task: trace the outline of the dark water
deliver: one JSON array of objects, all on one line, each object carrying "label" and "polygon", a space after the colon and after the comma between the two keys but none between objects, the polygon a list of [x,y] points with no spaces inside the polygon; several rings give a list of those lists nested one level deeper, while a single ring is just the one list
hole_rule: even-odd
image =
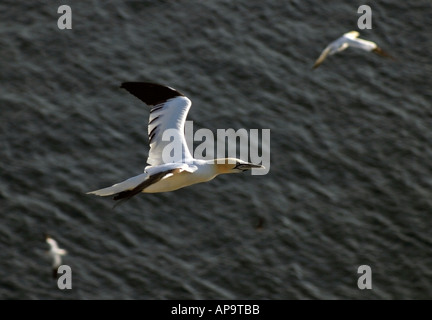
[{"label": "dark water", "polygon": [[[360,31],[362,37],[376,42],[398,59],[394,61],[352,49],[325,61],[320,68],[312,72],[311,65],[328,42],[357,27],[359,1],[214,1],[4,1],[0,5],[0,167],[0,299],[432,299],[432,215],[431,1],[369,1],[373,14],[373,29]],[[223,175],[210,182],[169,193],[140,195],[112,211],[113,200],[84,194],[88,191],[104,187],[142,172],[148,152],[147,133],[148,108],[118,86],[121,82],[142,80],[167,84],[187,94],[194,101],[188,119],[194,121],[194,129],[271,129],[271,168],[267,176]],[[52,278],[43,235],[47,230],[69,253],[63,261],[73,269],[73,290],[59,290]],[[73,30],[57,29],[57,8],[65,2],[73,10]],[[372,271],[373,290],[358,290],[358,266],[369,265]],[[261,231],[254,226],[264,220]]]}]

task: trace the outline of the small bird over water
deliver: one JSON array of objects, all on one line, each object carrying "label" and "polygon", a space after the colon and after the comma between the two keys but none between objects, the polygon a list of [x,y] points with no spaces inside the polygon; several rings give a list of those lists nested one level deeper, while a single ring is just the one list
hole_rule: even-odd
[{"label": "small bird over water", "polygon": [[[146,82],[125,82],[120,86],[151,107],[148,125],[148,131],[150,148],[145,169],[143,173],[111,186],[87,193],[102,196],[113,196],[114,200],[126,200],[140,193],[155,193],[172,191],[195,184],[211,180],[220,174],[239,173],[254,168],[264,168],[263,166],[246,162],[239,159],[229,158],[206,160],[194,159],[189,151],[184,134],[184,128],[187,115],[191,105],[191,101],[181,93],[173,88],[158,84]],[[173,156],[168,164],[163,160],[164,148],[172,142],[168,139],[162,139],[163,134],[168,131],[181,148],[176,148]]]},{"label": "small bird over water", "polygon": [[375,53],[381,56],[394,59],[389,54],[385,52],[375,43],[371,41],[365,40],[358,38],[360,32],[354,31],[346,33],[342,36],[328,45],[323,51],[319,57],[315,62],[313,66],[313,69],[317,68],[328,56],[335,54],[344,50],[350,47],[358,48],[366,51]]},{"label": "small bird over water", "polygon": [[53,278],[57,278],[58,269],[62,263],[62,258],[60,257],[67,254],[66,250],[59,248],[57,243],[53,238],[46,234],[45,238],[50,247],[50,249],[48,253],[52,260],[52,272]]}]

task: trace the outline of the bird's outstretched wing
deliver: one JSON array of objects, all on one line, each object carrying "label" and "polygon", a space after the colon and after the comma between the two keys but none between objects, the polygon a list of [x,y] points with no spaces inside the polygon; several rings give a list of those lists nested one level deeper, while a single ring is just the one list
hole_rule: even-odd
[{"label": "bird's outstretched wing", "polygon": [[312,68],[315,69],[321,65],[322,63],[327,57],[330,53],[330,48],[328,45],[322,52],[318,58],[315,62]]},{"label": "bird's outstretched wing", "polygon": [[[163,160],[168,158],[170,162],[188,162],[193,160],[190,152],[188,148],[184,134],[184,127],[187,115],[191,105],[191,101],[181,93],[174,89],[169,87],[153,83],[145,82],[126,82],[121,85],[122,87],[151,107],[148,126],[148,130],[150,149],[147,163],[151,166],[155,166],[167,163]],[[168,144],[172,144],[167,148]]]},{"label": "bird's outstretched wing", "polygon": [[348,46],[347,39],[343,36],[342,36],[329,44],[322,52],[318,58],[315,62],[312,69],[316,69],[319,65],[321,65],[324,60],[329,56],[341,51],[345,50]]}]

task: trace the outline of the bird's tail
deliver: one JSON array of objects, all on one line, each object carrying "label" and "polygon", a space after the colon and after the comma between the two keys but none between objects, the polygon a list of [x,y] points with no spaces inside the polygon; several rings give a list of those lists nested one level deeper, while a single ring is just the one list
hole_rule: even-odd
[{"label": "bird's tail", "polygon": [[148,176],[147,172],[142,174],[131,178],[130,178],[122,182],[113,185],[109,187],[89,192],[86,193],[89,194],[93,194],[99,196],[109,196],[118,194],[125,191],[131,190],[138,186],[139,185],[144,181],[145,181]]},{"label": "bird's tail", "polygon": [[97,190],[87,193],[90,194],[94,194],[100,196],[107,196],[114,195],[113,200],[119,200],[114,207],[114,208],[125,201],[138,194],[151,185],[163,179],[171,176],[175,170],[179,170],[179,168],[174,169],[168,170],[160,172],[150,175],[147,173],[142,174],[107,188]]}]

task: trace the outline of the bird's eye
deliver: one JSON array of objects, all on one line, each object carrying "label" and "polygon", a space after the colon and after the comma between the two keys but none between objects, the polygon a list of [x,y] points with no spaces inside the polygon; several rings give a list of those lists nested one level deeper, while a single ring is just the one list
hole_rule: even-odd
[{"label": "bird's eye", "polygon": [[243,164],[241,162],[237,161],[235,166],[234,169],[241,170],[241,171],[245,171],[244,167],[243,169]]}]

